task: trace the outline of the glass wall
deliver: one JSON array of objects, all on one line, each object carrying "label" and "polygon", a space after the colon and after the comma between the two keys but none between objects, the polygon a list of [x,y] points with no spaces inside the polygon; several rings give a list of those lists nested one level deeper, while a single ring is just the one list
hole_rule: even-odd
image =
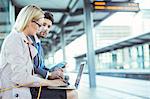
[{"label": "glass wall", "polygon": [[143,45],[144,51],[144,68],[146,69],[150,69],[150,44],[145,44]]},{"label": "glass wall", "polygon": [[140,45],[126,48],[120,49],[110,52],[98,54],[95,56],[97,57],[96,60],[96,69],[97,71],[111,69],[119,69],[117,70],[122,69],[127,70],[131,69],[129,70],[146,69],[150,69],[150,45],[148,44],[142,44],[144,45]]}]

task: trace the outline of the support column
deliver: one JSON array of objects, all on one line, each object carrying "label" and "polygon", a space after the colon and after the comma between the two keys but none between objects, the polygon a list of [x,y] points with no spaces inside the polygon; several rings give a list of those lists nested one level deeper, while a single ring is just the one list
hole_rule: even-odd
[{"label": "support column", "polygon": [[87,58],[87,62],[88,66],[89,77],[90,87],[92,88],[96,87],[96,83],[95,74],[96,76],[95,69],[95,53],[93,45],[93,30],[92,32],[93,28],[93,21],[91,7],[91,1],[89,0],[83,0],[84,8],[84,13],[85,19],[84,21],[85,31],[87,38],[87,56],[86,54]]},{"label": "support column", "polygon": [[133,67],[131,64],[132,62],[132,54],[131,56],[132,51],[131,53],[131,48],[128,48],[129,58],[128,64],[129,64],[131,70]]},{"label": "support column", "polygon": [[112,51],[112,67],[109,69],[115,69],[117,64],[117,52],[116,51]]},{"label": "support column", "polygon": [[137,58],[138,68],[143,69],[144,69],[144,51],[143,46],[138,46],[137,49]]},{"label": "support column", "polygon": [[65,45],[64,32],[64,28],[62,26],[61,39],[61,46],[63,54],[63,61],[66,61],[66,56],[65,49]]},{"label": "support column", "polygon": [[12,6],[12,1],[10,0],[9,3],[9,19],[11,26],[13,26],[15,22],[15,8],[13,4]]},{"label": "support column", "polygon": [[150,67],[150,43],[149,45],[149,69]]},{"label": "support column", "polygon": [[141,54],[142,65],[142,68],[145,69],[145,61],[144,52],[144,48],[142,44],[141,49],[142,53],[141,51],[142,56]]}]

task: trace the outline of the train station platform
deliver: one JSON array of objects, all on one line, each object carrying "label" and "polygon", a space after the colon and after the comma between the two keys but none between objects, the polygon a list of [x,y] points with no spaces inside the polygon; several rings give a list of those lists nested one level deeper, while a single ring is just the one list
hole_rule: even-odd
[{"label": "train station platform", "polygon": [[[77,90],[79,98],[77,99],[150,99],[150,81],[146,80],[141,80],[126,78],[112,77],[96,75],[96,79],[97,87],[95,88],[90,88],[89,85],[89,81],[88,74],[83,74],[80,83],[79,88]],[[77,74],[75,73],[68,73],[67,75],[71,76],[69,82],[73,85],[76,79]]]},{"label": "train station platform", "polygon": [[[79,99],[150,99],[150,81],[145,80],[141,80],[126,78],[110,77],[97,75],[96,78],[97,87],[95,88],[90,88],[89,85],[88,75],[84,73],[81,79],[80,85],[78,89]],[[70,76],[70,81],[73,82],[76,78],[76,74],[71,73]]]}]

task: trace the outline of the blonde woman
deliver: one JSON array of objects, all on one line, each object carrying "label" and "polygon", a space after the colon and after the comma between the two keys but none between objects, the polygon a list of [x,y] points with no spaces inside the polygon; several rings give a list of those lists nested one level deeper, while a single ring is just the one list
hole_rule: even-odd
[{"label": "blonde woman", "polygon": [[32,45],[32,42],[28,36],[29,35],[35,35],[35,33],[37,33],[42,24],[44,16],[43,11],[38,7],[34,5],[28,5],[22,9],[18,15],[15,23],[11,32],[5,39],[2,46],[1,51],[0,65],[0,69],[2,69],[1,76],[2,86],[2,90],[0,90],[0,91],[2,95],[2,99],[27,99],[31,99],[30,87],[48,86],[52,86],[65,85],[61,80],[46,80],[39,77],[34,74],[32,59],[36,54],[36,51]]}]

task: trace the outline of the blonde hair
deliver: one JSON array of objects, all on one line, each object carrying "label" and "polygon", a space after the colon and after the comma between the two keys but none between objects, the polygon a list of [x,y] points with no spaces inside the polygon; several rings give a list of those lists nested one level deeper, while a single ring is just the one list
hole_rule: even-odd
[{"label": "blonde hair", "polygon": [[26,7],[22,8],[18,15],[15,23],[13,27],[13,29],[18,30],[16,31],[22,32],[26,27],[29,22],[33,20],[37,20],[44,17],[44,13],[41,8],[38,7],[34,5],[27,5],[29,6],[24,6]]}]

